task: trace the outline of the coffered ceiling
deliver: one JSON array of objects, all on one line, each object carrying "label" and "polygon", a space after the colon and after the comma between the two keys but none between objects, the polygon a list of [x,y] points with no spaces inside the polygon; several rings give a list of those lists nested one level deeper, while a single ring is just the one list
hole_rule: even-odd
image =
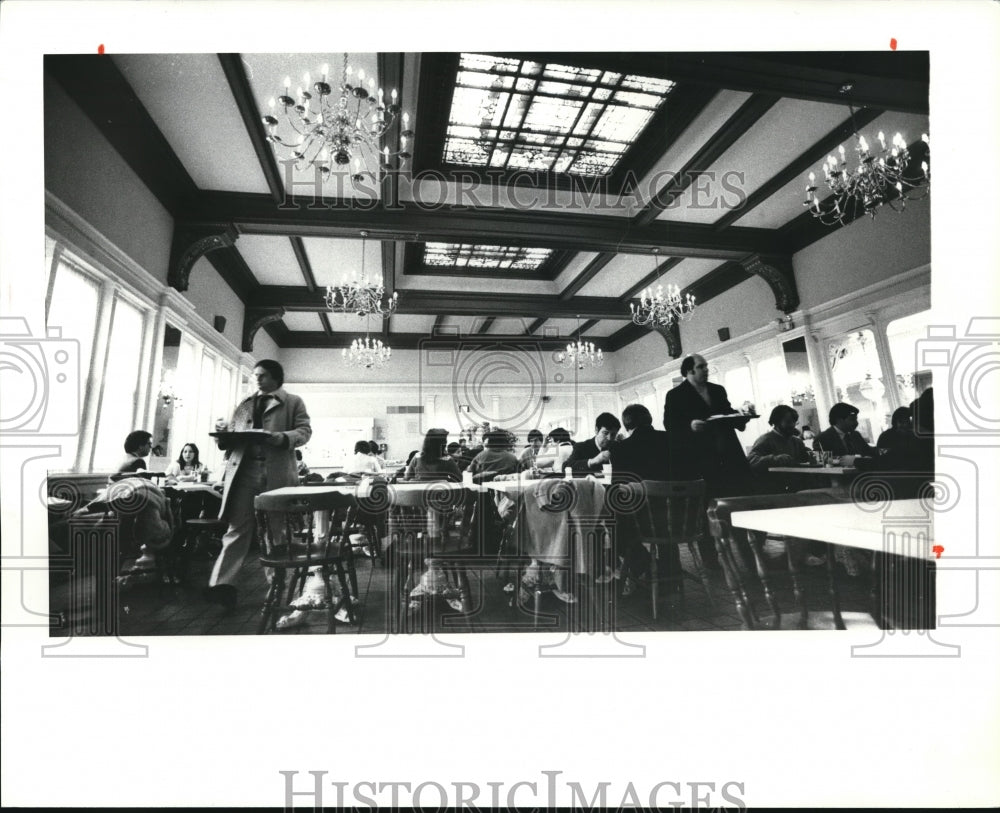
[{"label": "coffered ceiling", "polygon": [[[137,54],[112,56],[46,56],[44,69],[72,97],[175,219],[171,283],[182,290],[200,255],[210,261],[247,307],[246,344],[259,326],[282,347],[345,347],[365,328],[357,317],[326,313],[324,287],[362,267],[400,294],[397,315],[376,325],[395,348],[411,347],[436,328],[479,336],[522,337],[527,333],[554,344],[575,332],[579,314],[582,334],[609,352],[627,346],[646,330],[631,326],[628,301],[658,279],[696,295],[703,308],[713,297],[759,272],[760,264],[788,268],[792,254],[829,234],[801,206],[808,173],[841,144],[853,145],[850,105],[865,133],[900,131],[909,143],[928,131],[928,59],[926,53],[559,53],[492,54],[512,65],[517,86],[534,88],[518,102],[493,94],[506,107],[482,110],[500,120],[517,103],[528,111],[517,124],[490,131],[530,152],[492,167],[447,162],[444,149],[460,63],[460,54],[351,54],[354,70],[363,69],[379,86],[399,88],[414,131],[413,159],[359,192],[335,179],[318,188],[314,172],[278,163],[260,119],[286,77],[316,76],[325,62],[339,75],[343,56],[339,54]],[[596,99],[626,97],[628,82],[635,76],[669,89],[649,104],[648,121],[629,144],[615,138],[638,114],[623,107],[602,125]],[[585,166],[585,155],[569,161],[573,144],[617,150],[614,167],[603,177],[571,169]],[[527,269],[468,259],[470,247],[491,247],[491,257],[524,256],[510,248],[544,250],[539,267]],[[542,81],[542,71],[563,65],[561,81]],[[442,267],[440,258],[450,254],[464,257],[455,267]],[[591,143],[576,137],[590,114]],[[547,160],[570,171],[541,172]],[[570,85],[568,102],[554,97]]]}]

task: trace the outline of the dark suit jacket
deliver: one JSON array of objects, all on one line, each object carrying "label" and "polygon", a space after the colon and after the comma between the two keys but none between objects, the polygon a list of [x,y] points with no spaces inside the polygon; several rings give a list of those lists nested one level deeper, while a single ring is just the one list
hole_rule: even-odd
[{"label": "dark suit jacket", "polygon": [[588,466],[587,460],[597,456],[601,451],[592,437],[584,441],[578,442],[573,444],[573,453],[564,465],[572,467],[574,474],[584,474],[601,471],[601,463],[594,466]]},{"label": "dark suit jacket", "polygon": [[611,451],[611,460],[614,478],[624,480],[637,479],[664,480],[668,479],[668,455],[667,434],[652,427],[641,427],[635,429],[629,437],[613,445]]},{"label": "dark suit jacket", "polygon": [[711,495],[750,493],[749,480],[750,473],[745,453],[732,425],[711,424],[702,432],[693,432],[690,425],[693,420],[706,420],[713,415],[738,413],[730,404],[724,387],[711,383],[707,384],[711,404],[706,403],[691,384],[686,380],[667,393],[664,408],[664,426],[667,432],[669,472],[671,480],[705,479]]},{"label": "dark suit jacket", "polygon": [[813,442],[813,450],[818,451],[830,451],[835,458],[846,455],[860,455],[872,457],[877,456],[878,452],[866,442],[862,436],[856,431],[847,434],[843,440],[835,428],[831,426],[820,434]]}]

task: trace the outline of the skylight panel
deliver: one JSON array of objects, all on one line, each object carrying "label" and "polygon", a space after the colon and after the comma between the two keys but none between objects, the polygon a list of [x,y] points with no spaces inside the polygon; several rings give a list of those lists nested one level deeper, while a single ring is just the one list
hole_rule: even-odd
[{"label": "skylight panel", "polygon": [[444,149],[444,159],[447,163],[535,171],[543,170],[593,176],[605,175],[613,170],[630,144],[639,136],[675,85],[668,80],[558,64],[548,64],[476,54],[461,54]]},{"label": "skylight panel", "polygon": [[464,268],[535,271],[550,258],[553,253],[551,249],[430,242],[425,245],[424,256],[424,265],[433,268],[448,268],[457,269]]}]

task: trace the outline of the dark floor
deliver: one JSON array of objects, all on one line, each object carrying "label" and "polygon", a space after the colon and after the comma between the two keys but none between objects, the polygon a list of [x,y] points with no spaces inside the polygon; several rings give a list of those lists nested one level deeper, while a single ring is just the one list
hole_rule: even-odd
[{"label": "dark floor", "polygon": [[[699,581],[685,580],[685,597],[660,591],[658,619],[653,619],[649,585],[641,585],[633,596],[621,597],[621,580],[605,586],[579,583],[576,588],[579,603],[568,605],[551,593],[542,594],[541,615],[536,619],[531,601],[525,607],[509,606],[511,596],[503,590],[506,579],[499,579],[493,566],[469,573],[475,609],[466,616],[455,612],[441,599],[433,599],[430,623],[435,631],[461,633],[583,631],[589,629],[631,631],[693,631],[738,630],[743,626],[721,571],[708,574],[715,604],[710,601]],[[232,611],[206,602],[201,595],[213,563],[206,553],[197,556],[183,585],[152,583],[118,589],[117,633],[124,636],[169,635],[240,635],[256,633],[266,589],[263,571],[253,554],[249,556],[239,583],[239,601]],[[112,619],[97,617],[103,612],[112,617],[113,594],[103,594],[92,576],[72,577],[53,575],[50,593],[51,610],[63,619],[49,630],[53,636],[106,634],[115,629]],[[388,571],[381,562],[360,556],[356,559],[358,584],[357,624],[336,622],[335,634],[382,634],[389,628]],[[868,606],[868,584],[864,578],[849,578],[838,565],[838,581],[843,611],[864,611]],[[811,609],[829,609],[825,567],[806,568],[803,578]],[[771,580],[783,612],[790,612],[795,607],[788,572],[775,571]],[[327,629],[327,612],[309,611],[306,624],[277,634],[325,634]],[[767,615],[760,589],[752,586],[751,598],[759,615]],[[766,553],[779,554],[783,548],[780,542],[768,540]],[[682,567],[692,570],[689,552],[681,550]],[[783,627],[795,627],[794,617],[783,618]]]}]

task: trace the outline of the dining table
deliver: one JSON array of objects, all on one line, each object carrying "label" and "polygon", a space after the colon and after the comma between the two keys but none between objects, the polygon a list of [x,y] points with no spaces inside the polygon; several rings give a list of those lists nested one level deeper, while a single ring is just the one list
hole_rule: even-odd
[{"label": "dining table", "polygon": [[933,514],[921,499],[875,502],[849,502],[732,512],[732,523],[735,527],[795,538],[818,541],[875,554],[872,587],[881,584],[881,622],[888,627],[902,629],[933,629],[936,622],[935,603],[936,595]]}]

